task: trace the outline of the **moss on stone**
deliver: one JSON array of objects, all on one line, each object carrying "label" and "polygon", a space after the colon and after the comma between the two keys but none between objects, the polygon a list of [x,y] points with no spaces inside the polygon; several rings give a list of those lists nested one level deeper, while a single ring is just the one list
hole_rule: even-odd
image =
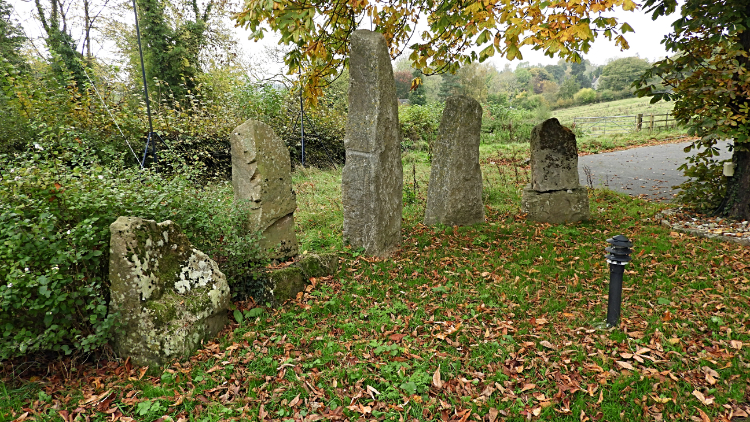
[{"label": "moss on stone", "polygon": [[304,279],[302,270],[297,267],[288,267],[283,269],[273,271],[269,273],[269,279],[273,288],[274,305],[278,305],[288,300],[296,297],[297,293],[304,291],[308,281]]},{"label": "moss on stone", "polygon": [[177,316],[177,308],[179,304],[178,298],[173,295],[165,295],[158,301],[148,301],[144,303],[143,307],[151,313],[155,326],[162,327],[170,324]]},{"label": "moss on stone", "polygon": [[[111,306],[112,312],[120,312],[123,326],[116,334],[114,345],[118,355],[132,357],[132,361],[139,365],[158,365],[177,357],[186,357],[198,347],[201,341],[216,335],[227,321],[226,309],[229,303],[229,289],[224,276],[212,260],[199,251],[194,250],[187,239],[172,222],[158,223],[133,217],[121,217],[109,227],[113,235],[110,254]],[[184,292],[178,292],[176,284],[182,270],[190,265],[208,269],[210,276],[207,280],[200,271],[188,271],[186,283],[191,287]]]},{"label": "moss on stone", "polygon": [[334,254],[309,254],[302,257],[296,264],[302,271],[305,277],[309,278],[314,277],[323,277],[333,275],[338,269],[338,256]]},{"label": "moss on stone", "polygon": [[185,298],[185,307],[188,312],[194,315],[199,316],[208,315],[212,308],[211,300],[208,294],[210,290],[209,288],[194,289],[192,294]]}]

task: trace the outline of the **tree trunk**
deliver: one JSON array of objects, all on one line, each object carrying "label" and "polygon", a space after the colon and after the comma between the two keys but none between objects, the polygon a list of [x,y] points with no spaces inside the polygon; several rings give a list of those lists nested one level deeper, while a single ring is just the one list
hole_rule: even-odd
[{"label": "tree trunk", "polygon": [[90,65],[92,59],[90,34],[92,21],[90,17],[89,8],[89,0],[83,0],[84,8],[84,41],[86,49],[86,57]]},{"label": "tree trunk", "polygon": [[727,206],[725,210],[730,217],[740,220],[750,220],[750,152],[744,149],[740,150],[744,145],[740,144],[735,144],[735,149],[733,155],[733,162],[735,166],[734,175],[729,181],[727,189]]},{"label": "tree trunk", "polygon": [[[725,204],[727,204],[721,212],[733,218],[740,220],[750,220],[750,148],[747,142],[739,143],[735,141],[734,146],[732,162],[734,163],[734,175],[728,180]],[[744,51],[750,52],[750,31],[745,30],[739,34],[739,41]],[[740,57],[739,61],[746,69],[750,68],[750,61],[748,57]],[[745,98],[738,98],[736,104],[739,111],[739,105],[744,103],[749,99]],[[750,17],[750,6],[746,6],[745,15]]]}]

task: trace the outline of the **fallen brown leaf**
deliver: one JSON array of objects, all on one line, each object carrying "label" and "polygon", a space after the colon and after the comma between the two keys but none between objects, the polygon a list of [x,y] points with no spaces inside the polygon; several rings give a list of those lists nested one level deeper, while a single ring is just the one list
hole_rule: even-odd
[{"label": "fallen brown leaf", "polygon": [[701,392],[697,390],[693,390],[692,395],[696,397],[702,404],[708,406],[714,403],[714,397],[711,396],[707,397]]},{"label": "fallen brown leaf", "polygon": [[488,414],[488,418],[489,422],[495,422],[498,416],[499,411],[495,408],[490,408]]},{"label": "fallen brown leaf", "polygon": [[700,415],[701,419],[702,422],[711,422],[710,418],[708,416],[702,409],[698,408],[696,408],[698,411]]},{"label": "fallen brown leaf", "polygon": [[630,370],[634,370],[634,368],[630,363],[623,361],[616,361],[616,364],[622,368],[625,369]]},{"label": "fallen brown leaf", "polygon": [[401,341],[403,338],[407,336],[407,334],[393,334],[389,336],[390,341],[391,340],[397,342]]},{"label": "fallen brown leaf", "polygon": [[525,383],[520,391],[523,392],[536,388],[536,384],[530,383]]},{"label": "fallen brown leaf", "polygon": [[544,340],[543,339],[540,343],[543,347],[554,350],[557,350],[557,348],[552,344],[548,341]]},{"label": "fallen brown leaf", "polygon": [[443,387],[443,383],[441,379],[440,369],[440,365],[433,375],[432,381],[432,385],[437,389],[439,390]]}]

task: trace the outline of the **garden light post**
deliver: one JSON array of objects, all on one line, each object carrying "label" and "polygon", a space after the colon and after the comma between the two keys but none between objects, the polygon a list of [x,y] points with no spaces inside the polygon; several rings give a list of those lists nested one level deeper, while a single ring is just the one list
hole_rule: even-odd
[{"label": "garden light post", "polygon": [[611,245],[605,249],[608,253],[605,257],[610,266],[610,277],[608,301],[607,327],[614,327],[618,326],[621,312],[622,292],[622,284],[625,265],[632,260],[630,256],[632,252],[630,248],[634,245],[624,235],[618,235],[606,240]]}]

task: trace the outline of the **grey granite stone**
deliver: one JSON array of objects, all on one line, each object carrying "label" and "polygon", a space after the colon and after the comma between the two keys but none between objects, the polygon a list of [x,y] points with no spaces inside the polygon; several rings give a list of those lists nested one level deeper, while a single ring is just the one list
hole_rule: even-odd
[{"label": "grey granite stone", "polygon": [[484,208],[482,198],[482,176],[479,161],[479,148],[482,118],[482,107],[475,99],[464,96],[454,96],[447,99],[440,125],[437,138],[433,144],[433,156],[424,221],[425,225],[441,224],[461,226],[484,222]]},{"label": "grey granite stone", "polygon": [[571,130],[561,125],[557,119],[551,118],[533,128],[530,142],[531,188],[539,192],[573,189],[579,187],[578,162],[577,147],[575,135]]},{"label": "grey granite stone", "polygon": [[131,357],[132,361],[141,366],[160,365],[171,360],[186,358],[199,348],[202,342],[213,338],[228,321],[227,312],[230,302],[230,290],[224,275],[213,260],[193,247],[175,223],[168,221],[160,223],[135,217],[119,217],[110,227],[111,233],[109,271],[111,300],[110,312],[119,313],[120,328],[115,331],[114,346],[116,353],[122,357]]},{"label": "grey granite stone", "polygon": [[538,192],[527,187],[523,190],[522,201],[522,211],[528,214],[527,218],[534,221],[545,222],[555,224],[588,220],[590,216],[588,193],[586,188],[580,186],[575,189],[563,190],[548,192]]},{"label": "grey granite stone", "polygon": [[364,248],[366,254],[374,256],[387,256],[397,248],[401,239],[402,197],[403,174],[400,149],[401,137],[398,115],[398,106],[391,63],[386,42],[382,34],[366,30],[356,30],[351,37],[349,107],[345,139],[346,161],[342,176],[342,196],[344,211],[343,235],[345,242],[355,248]]},{"label": "grey granite stone", "polygon": [[297,255],[298,249],[293,213],[296,209],[296,196],[292,189],[291,172],[291,164],[289,152],[284,143],[273,131],[269,125],[253,120],[249,120],[232,131],[230,137],[232,156],[232,182],[236,201],[248,208],[249,216],[248,229],[252,231],[260,231],[262,235],[260,246],[270,259],[282,261]]}]

